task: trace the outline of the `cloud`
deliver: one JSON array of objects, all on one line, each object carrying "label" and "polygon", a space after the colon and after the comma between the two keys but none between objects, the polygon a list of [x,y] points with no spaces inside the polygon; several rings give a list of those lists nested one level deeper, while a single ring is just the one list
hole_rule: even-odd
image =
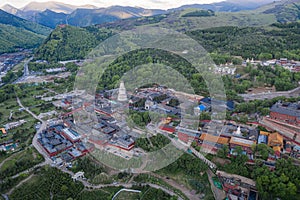
[{"label": "cloud", "polygon": [[[168,0],[117,0],[55,0],[53,1],[62,2],[67,4],[78,5],[91,4],[100,7],[106,7],[114,5],[129,6],[135,6],[147,8],[154,8],[165,9],[177,7],[188,4],[203,4],[223,1],[221,0]],[[1,0],[0,6],[2,6],[6,4],[9,4],[18,8],[21,8],[33,0]],[[46,2],[50,0],[35,0],[33,1],[42,2]]]}]

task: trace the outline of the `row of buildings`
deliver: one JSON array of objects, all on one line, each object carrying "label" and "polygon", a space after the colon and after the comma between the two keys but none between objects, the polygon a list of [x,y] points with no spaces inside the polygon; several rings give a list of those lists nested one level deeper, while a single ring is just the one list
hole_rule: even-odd
[{"label": "row of buildings", "polygon": [[[19,140],[7,139],[4,142],[3,139],[1,143],[0,144],[0,151],[15,151],[19,145]],[[21,120],[16,122],[11,122],[7,124],[4,125],[4,128],[0,128],[0,138],[4,138],[8,136],[9,132],[8,132],[9,130],[17,127],[22,125],[23,124],[27,122],[25,120]],[[9,136],[8,138],[10,138]]]},{"label": "row of buildings", "polygon": [[285,139],[282,135],[277,132],[272,132],[258,131],[258,129],[247,126],[240,125],[242,126],[235,125],[229,122],[225,124],[220,124],[220,127],[212,128],[209,127],[210,121],[203,121],[202,123],[206,124],[203,129],[195,130],[187,129],[179,126],[175,127],[171,125],[171,123],[164,124],[160,126],[160,131],[165,133],[174,135],[181,141],[188,144],[194,141],[203,149],[201,150],[214,154],[225,145],[229,147],[229,154],[234,156],[236,147],[241,147],[244,154],[248,156],[249,160],[254,160],[254,154],[253,150],[254,146],[260,144],[264,144],[268,146],[274,150],[274,155],[270,155],[269,159],[273,160],[277,158],[281,157],[281,154],[295,154],[295,157],[300,157],[300,154],[298,145],[294,145],[290,141]]},{"label": "row of buildings", "polygon": [[30,50],[20,50],[19,52],[11,53],[5,53],[0,55],[0,73],[5,73],[9,71],[14,66],[20,63],[23,59],[30,54]]},{"label": "row of buildings", "polygon": [[92,147],[88,147],[81,141],[82,137],[82,136],[72,129],[68,128],[63,125],[55,125],[49,127],[38,135],[38,143],[41,145],[51,158],[55,157],[55,158],[59,157],[66,161],[67,162],[85,155],[88,152],[92,150]]},{"label": "row of buildings", "polygon": [[296,103],[291,103],[287,102],[281,103],[283,102],[277,102],[277,103],[273,105],[270,109],[270,118],[282,122],[292,125],[298,126],[300,130],[300,102]]},{"label": "row of buildings", "polygon": [[[127,95],[124,82],[119,89],[104,92],[97,95],[93,106],[80,104],[81,107],[76,108],[71,114],[83,109],[97,113],[98,122],[91,127],[89,135],[87,139],[91,144],[96,145],[101,148],[112,147],[125,151],[130,151],[135,147],[135,140],[139,135],[129,130],[126,122],[121,116],[125,113],[120,112],[120,107],[125,107],[121,102],[125,102],[129,109],[141,112],[151,111],[171,116],[177,118],[176,120],[167,120],[169,123],[164,123],[159,127],[159,131],[176,135],[178,139],[186,143],[196,141],[199,146],[210,149],[212,153],[216,153],[216,151],[226,145],[230,148],[230,153],[234,155],[234,149],[238,146],[242,147],[244,154],[248,155],[251,160],[253,158],[252,147],[256,144],[264,143],[274,149],[278,158],[281,153],[292,152],[294,148],[293,144],[282,138],[279,133],[266,134],[255,129],[245,125],[239,126],[229,122],[225,124],[219,124],[217,128],[219,131],[210,128],[210,121],[201,121],[202,124],[200,130],[193,130],[183,126],[179,126],[177,122],[181,115],[179,107],[173,92],[163,87],[149,88],[142,89],[131,95]],[[291,104],[277,103],[271,107],[270,118],[281,121],[295,126],[299,125],[299,108],[298,104]],[[234,102],[217,102],[217,100],[206,98],[195,99],[200,105],[195,108],[193,114],[197,114],[210,111],[212,104],[221,104],[225,106],[227,110],[234,110]],[[69,106],[75,101],[71,96],[61,99],[61,103]],[[70,119],[65,118],[64,122],[67,127],[75,127],[74,122]],[[117,97],[114,97],[114,93],[118,93]],[[195,110],[199,110],[197,113]]]},{"label": "row of buildings", "polygon": [[281,66],[286,69],[290,70],[292,72],[299,72],[300,70],[300,61],[289,60],[286,58],[282,58],[278,59],[275,59],[262,62],[261,64],[265,66],[272,66],[277,65]]}]

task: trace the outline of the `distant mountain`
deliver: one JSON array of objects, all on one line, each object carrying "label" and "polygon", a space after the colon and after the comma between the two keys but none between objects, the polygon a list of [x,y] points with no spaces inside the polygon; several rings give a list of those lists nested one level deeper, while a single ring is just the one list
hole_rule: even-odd
[{"label": "distant mountain", "polygon": [[47,36],[51,31],[51,29],[41,25],[28,21],[11,14],[4,11],[0,9],[0,23],[3,24],[10,25],[16,27],[22,28],[29,31],[42,35]]},{"label": "distant mountain", "polygon": [[[91,26],[83,28],[67,26],[58,26],[38,49],[36,53],[36,58],[51,61],[74,59],[81,59],[93,48],[99,44],[101,40],[105,39],[109,35],[105,34],[99,33],[100,30],[109,30],[115,33],[124,30],[133,29],[137,26],[143,26],[143,25],[156,27],[169,28],[183,32],[221,26],[265,26],[276,22],[276,19],[274,15],[259,13],[255,16],[253,11],[242,13],[237,12],[231,13],[217,13],[212,16],[200,17],[180,17],[188,13],[188,9],[181,11],[174,11],[169,13],[146,17],[124,19],[100,24],[95,26]],[[72,18],[68,19],[69,24],[74,23],[70,20],[74,18],[76,23],[82,23],[84,19],[93,19],[89,17],[85,17],[90,13],[84,13],[84,11],[89,12],[84,9],[80,9],[71,14]],[[102,10],[98,9],[98,15],[106,13]],[[119,12],[115,17],[121,17]],[[79,11],[82,15],[74,13]],[[135,11],[137,13],[141,13],[141,9],[139,12]],[[88,24],[92,22],[84,22]],[[137,16],[132,14],[131,14],[131,16]]]},{"label": "distant mountain", "polygon": [[20,9],[17,9],[9,5],[5,5],[3,8],[5,11],[30,21],[35,22],[48,27],[53,28],[60,24],[67,24],[75,26],[80,26],[82,27],[97,24],[101,24],[116,21],[122,19],[134,18],[164,14],[176,11],[179,11],[191,8],[211,10],[218,12],[237,12],[243,10],[252,10],[257,8],[260,6],[275,1],[273,0],[228,0],[217,3],[185,5],[178,8],[171,9],[167,11],[156,9],[146,9],[137,7],[121,6],[113,6],[106,8],[96,8],[93,6],[88,5],[82,6],[75,6],[57,2],[49,2],[41,3],[33,2]]},{"label": "distant mountain", "polygon": [[53,11],[46,9],[48,10],[42,11],[44,12],[37,13],[33,16],[29,17],[29,15],[27,18],[28,20],[54,29],[57,25],[61,24],[65,24],[67,23],[66,20],[68,15],[64,13],[57,13]]},{"label": "distant mountain", "polygon": [[47,10],[47,9],[58,13],[64,13],[68,14],[79,8],[94,9],[98,8],[97,7],[92,5],[87,5],[77,6],[66,4],[60,2],[56,2],[51,1],[47,2],[32,2],[28,4],[24,7],[19,10],[22,10],[23,12],[34,11],[41,12]]},{"label": "distant mountain", "polygon": [[0,10],[0,53],[9,52],[15,51],[18,48],[31,48],[36,47],[42,43],[45,38],[51,31],[51,29],[47,27],[31,22],[25,20],[21,18],[17,17],[2,10]]},{"label": "distant mountain", "polygon": [[275,0],[226,0],[228,1],[217,2],[219,3],[203,4],[198,4],[184,5],[180,7],[172,9],[167,10],[169,11],[173,11],[182,10],[190,8],[195,8],[199,9],[212,10],[216,12],[236,12],[244,10],[253,10],[258,8],[263,5],[265,5],[274,1]]},{"label": "distant mountain", "polygon": [[22,11],[8,4],[7,4],[3,6],[2,5],[1,9],[6,12],[14,15],[18,15],[18,12]]},{"label": "distant mountain", "polygon": [[283,23],[300,20],[300,1],[298,0],[281,0],[283,1],[274,2],[260,8],[259,11],[265,14],[273,14],[275,15],[278,22]]},{"label": "distant mountain", "polygon": [[162,10],[152,9],[147,9],[135,7],[112,6],[112,7],[96,9],[78,9],[76,10],[67,17],[67,21],[69,25],[78,26],[87,26],[96,24],[100,24],[108,22],[110,22],[122,19],[135,18],[140,17],[151,16],[165,13],[166,11]]},{"label": "distant mountain", "polygon": [[[101,8],[95,9],[94,7],[86,6],[79,6],[79,7],[53,2],[49,2],[45,3],[31,3],[26,6],[22,9],[18,9],[13,7],[9,5],[5,5],[3,8],[5,11],[27,20],[38,23],[42,25],[47,26],[51,28],[55,28],[58,24],[67,24],[75,26],[87,26],[96,24],[100,24],[114,21],[122,19],[134,18],[138,17],[151,16],[166,13],[166,11],[157,9],[146,9],[137,7],[133,7],[113,6],[106,8]],[[43,9],[47,7],[49,9]]]}]

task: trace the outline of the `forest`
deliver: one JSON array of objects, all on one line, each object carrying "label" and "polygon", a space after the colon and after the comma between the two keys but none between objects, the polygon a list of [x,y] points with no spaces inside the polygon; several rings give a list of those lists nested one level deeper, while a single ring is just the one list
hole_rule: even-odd
[{"label": "forest", "polygon": [[23,48],[36,48],[42,43],[45,38],[45,36],[39,35],[33,32],[31,32],[22,28],[16,27],[9,25],[1,24],[0,22],[0,38],[1,36],[0,45],[0,53],[3,53],[14,52],[18,49]]},{"label": "forest", "polygon": [[194,11],[187,13],[181,16],[184,17],[206,17],[213,16],[215,15],[214,11],[210,10],[198,10]]},{"label": "forest", "polygon": [[160,134],[156,135],[149,138],[138,138],[136,141],[136,146],[139,147],[148,152],[151,152],[156,151],[164,147],[168,144],[170,143],[170,139]]},{"label": "forest", "polygon": [[[299,52],[300,26],[300,22],[285,23],[287,24],[275,23],[270,26],[260,27],[248,27],[226,26],[201,30],[186,31],[186,34],[197,41],[210,53],[227,54],[234,56],[241,56],[245,59],[249,58],[262,59],[280,58],[282,57],[290,59],[300,60]],[[36,52],[37,58],[52,61],[75,59],[81,59],[85,57],[90,50],[102,41],[114,34],[119,30],[118,24],[114,24],[114,26],[108,24],[104,26],[93,26],[82,28],[69,26],[56,28],[39,48]],[[137,21],[138,22],[143,22],[143,18]],[[153,17],[153,21],[155,19],[161,17]]]},{"label": "forest", "polygon": [[[236,27],[222,27],[188,32],[189,35],[198,41],[209,51],[212,59],[218,64],[229,62],[239,65],[242,61],[237,55],[247,58],[256,58],[262,60],[285,57],[289,59],[300,59],[299,52],[300,26],[299,22],[284,24],[274,24],[269,27],[248,27],[244,28]],[[121,76],[135,66],[148,63],[160,63],[171,67],[176,70],[189,80],[196,94],[208,95],[208,91],[207,86],[201,74],[191,67],[189,63],[175,54],[161,50],[147,49],[141,49],[123,55],[110,65],[101,78],[98,85],[100,90],[105,89],[111,89],[115,87]],[[81,59],[95,46],[101,41],[114,34],[113,29],[98,29],[96,26],[83,28],[78,28],[68,26],[61,28],[59,27],[53,31],[42,46],[38,49],[36,54],[38,58],[53,61],[73,59]],[[242,79],[234,79],[230,76],[224,76],[223,79],[229,100],[241,100],[236,94],[246,92],[250,87],[264,86],[275,87],[277,91],[284,91],[292,89],[296,87],[300,77],[299,73],[292,73],[280,67],[275,68],[258,66],[257,68],[249,66],[244,70],[250,76]]]},{"label": "forest", "polygon": [[[300,60],[299,52],[300,26],[300,22],[292,22],[294,23],[281,24],[277,23],[267,27],[238,27],[228,26],[213,28],[202,30],[197,30],[186,33],[196,40],[209,52],[223,53],[229,53],[230,55],[241,56],[245,59],[249,58],[260,59],[284,58]],[[263,57],[265,54],[272,56]]]},{"label": "forest", "polygon": [[14,52],[21,48],[35,48],[39,46],[51,31],[51,29],[35,23],[31,22],[25,20],[8,13],[0,9],[0,54],[3,53]]},{"label": "forest", "polygon": [[40,47],[36,50],[35,57],[38,61],[40,59],[54,62],[59,61],[78,59],[83,59],[92,48],[97,46],[100,42],[109,37],[113,34],[111,30],[103,29],[99,29],[93,26],[89,27],[83,28],[74,27],[66,25],[67,26],[58,26],[48,37]]}]

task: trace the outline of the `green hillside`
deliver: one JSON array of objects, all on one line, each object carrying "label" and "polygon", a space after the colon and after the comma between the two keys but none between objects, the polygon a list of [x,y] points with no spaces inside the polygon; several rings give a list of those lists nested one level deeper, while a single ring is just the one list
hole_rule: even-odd
[{"label": "green hillside", "polygon": [[[284,57],[300,60],[299,52],[300,46],[300,22],[293,22],[295,23],[281,24],[277,23],[269,26],[253,27],[246,27],[228,26],[212,28],[201,30],[203,29],[185,32],[190,36],[199,42],[208,52],[222,54],[228,54],[245,58],[258,58],[263,57],[263,54],[271,54],[271,58],[273,57],[277,58]],[[37,51],[36,56],[39,59],[45,59],[51,61],[74,59],[81,59],[93,48],[103,40],[112,35],[117,30],[100,28],[99,30],[95,27],[80,28],[69,26],[64,27],[66,28],[58,28],[54,30]]]},{"label": "green hillside", "polygon": [[235,13],[223,12],[217,12],[204,17],[205,16],[197,16],[197,9],[189,9],[181,11],[174,11],[170,13],[166,14],[153,16],[149,17],[145,17],[134,19],[127,19],[110,23],[98,25],[98,27],[112,28],[116,28],[122,30],[126,30],[134,28],[136,26],[153,26],[157,27],[168,28],[179,31],[188,31],[192,30],[205,29],[214,27],[227,26],[240,26],[244,27],[251,26],[260,26],[269,25],[273,23],[277,22],[276,15],[272,14],[257,13],[256,11],[234,12]]},{"label": "green hillside", "polygon": [[193,30],[206,29],[216,27],[226,26],[253,27],[265,26],[270,25],[277,22],[295,22],[299,20],[300,14],[299,10],[300,6],[299,0],[284,0],[286,1],[274,2],[272,3],[254,10],[235,12],[215,12],[212,14],[205,14],[208,16],[202,17],[204,13],[200,12],[201,10],[193,8],[194,9],[189,8],[184,10],[176,10],[172,12],[166,14],[149,17],[145,17],[136,19],[128,19],[107,24],[98,25],[100,27],[104,27],[117,28],[123,30],[130,29],[136,26],[146,25],[147,26],[157,26],[165,28],[169,28],[180,31],[189,31]]},{"label": "green hillside", "polygon": [[[40,59],[45,59],[51,61],[74,59],[79,59],[84,57],[90,49],[94,47],[104,39],[111,35],[111,32],[117,32],[125,30],[129,30],[137,26],[157,26],[167,28],[175,29],[182,32],[193,30],[203,29],[218,26],[223,26],[226,24],[233,26],[250,26],[270,24],[276,22],[275,16],[265,14],[261,16],[241,13],[216,13],[215,15],[203,17],[190,17],[187,15],[189,12],[184,11],[182,12],[177,11],[169,14],[160,15],[148,17],[144,17],[135,19],[129,19],[116,22],[83,28],[79,28],[70,26],[66,26],[65,28],[56,28],[40,47],[36,53],[36,57]],[[181,15],[185,15],[185,17],[181,17]]]},{"label": "green hillside", "polygon": [[283,24],[273,24],[272,26],[262,27],[223,27],[213,28],[202,30],[192,31],[187,33],[192,37],[198,41],[204,48],[210,52],[214,52],[223,54],[228,53],[232,55],[241,56],[245,58],[262,58],[266,54],[270,54],[269,58],[278,58],[285,57],[292,59],[300,60],[299,52],[300,44],[300,23],[294,22],[295,23]]},{"label": "green hillside", "polygon": [[10,52],[14,52],[19,48],[34,48],[39,46],[51,31],[52,30],[48,28],[35,23],[30,22],[0,10],[0,53]]},{"label": "green hillside", "polygon": [[[174,11],[167,14],[145,17],[134,19],[129,19],[98,25],[94,27],[82,28],[68,27],[64,29],[56,29],[52,34],[59,37],[54,38],[50,36],[37,52],[36,57],[53,61],[70,59],[83,58],[88,52],[92,48],[108,37],[113,32],[117,32],[125,30],[130,30],[138,26],[155,27],[159,27],[171,29],[186,33],[201,43],[209,52],[226,53],[233,55],[239,55],[245,58],[258,58],[261,53],[270,53],[274,57],[279,57],[298,58],[297,54],[299,47],[299,25],[296,21],[300,15],[297,14],[298,5],[295,0],[290,1],[276,2],[255,10],[231,13],[223,12],[207,13],[198,9],[189,9],[178,11]],[[295,22],[291,27],[287,26],[271,25],[280,22],[283,16],[286,21]]]},{"label": "green hillside", "polygon": [[101,41],[112,35],[111,31],[104,29],[98,29],[93,27],[81,28],[69,26],[62,26],[56,28],[48,37],[44,42],[38,49],[36,52],[36,59],[43,59],[51,61],[67,60],[74,59],[80,59],[84,58],[87,53]]},{"label": "green hillside", "polygon": [[47,36],[51,31],[51,29],[47,27],[31,22],[18,17],[8,13],[0,9],[0,24],[4,24],[9,25],[20,28],[42,35]]},{"label": "green hillside", "polygon": [[33,48],[37,47],[42,43],[45,38],[45,36],[39,35],[37,34],[24,29],[8,25],[0,24],[0,53],[10,52],[14,52],[17,48]]},{"label": "green hillside", "polygon": [[256,10],[258,13],[269,14],[273,14],[278,22],[283,23],[297,21],[300,19],[300,4],[299,0],[283,0],[279,2],[274,2],[268,5],[262,7]]}]

